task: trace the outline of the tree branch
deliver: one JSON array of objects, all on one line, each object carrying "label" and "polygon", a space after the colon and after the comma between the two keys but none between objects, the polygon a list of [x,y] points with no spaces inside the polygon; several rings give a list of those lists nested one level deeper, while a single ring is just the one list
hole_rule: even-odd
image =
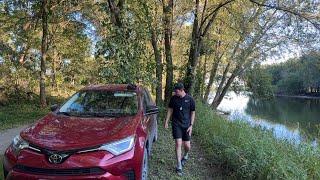
[{"label": "tree branch", "polygon": [[[220,3],[217,7],[204,18],[202,22],[200,22],[200,26],[199,27],[200,31],[199,31],[201,36],[205,36],[207,32],[211,26],[214,20],[217,15],[218,11],[223,7],[232,2],[236,0],[229,0],[223,3]],[[204,29],[204,30],[202,33],[201,30],[202,30],[204,25],[207,20],[208,20],[208,22]],[[210,18],[209,20],[207,19]]]},{"label": "tree branch", "polygon": [[260,3],[254,0],[248,0],[251,2],[259,6],[268,7],[266,8],[274,9],[286,12],[294,15],[300,18],[304,19],[310,23],[318,30],[320,30],[320,24],[312,21],[312,20],[300,13],[283,7],[272,5],[271,5]]}]

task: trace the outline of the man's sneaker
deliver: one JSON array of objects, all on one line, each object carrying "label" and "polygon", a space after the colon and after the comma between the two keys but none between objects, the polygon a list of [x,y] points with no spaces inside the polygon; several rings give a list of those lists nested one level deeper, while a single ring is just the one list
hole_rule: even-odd
[{"label": "man's sneaker", "polygon": [[182,169],[178,168],[176,168],[176,173],[180,176],[184,175],[183,174]]},{"label": "man's sneaker", "polygon": [[186,165],[188,158],[187,160],[184,156],[181,161],[181,165],[184,166],[185,166],[185,163]]}]

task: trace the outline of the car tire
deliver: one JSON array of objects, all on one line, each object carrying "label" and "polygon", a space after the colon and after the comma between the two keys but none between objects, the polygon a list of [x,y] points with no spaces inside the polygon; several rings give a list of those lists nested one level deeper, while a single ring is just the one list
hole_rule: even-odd
[{"label": "car tire", "polygon": [[155,130],[153,131],[155,131],[154,134],[153,142],[156,142],[158,139],[158,124],[156,119],[156,121]]},{"label": "car tire", "polygon": [[8,172],[5,168],[3,164],[3,172],[4,178],[5,180],[8,174]]},{"label": "car tire", "polygon": [[148,178],[148,151],[146,147],[144,150],[142,165],[141,176],[141,180],[147,180]]}]

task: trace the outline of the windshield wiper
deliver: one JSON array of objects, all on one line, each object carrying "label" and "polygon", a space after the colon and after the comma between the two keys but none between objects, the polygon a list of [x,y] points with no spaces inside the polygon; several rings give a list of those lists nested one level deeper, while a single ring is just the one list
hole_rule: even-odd
[{"label": "windshield wiper", "polygon": [[60,112],[60,111],[56,114],[62,114],[67,116],[71,116],[72,115],[68,112]]},{"label": "windshield wiper", "polygon": [[68,116],[86,117],[120,117],[121,115],[113,113],[80,113],[72,114],[68,112],[59,112],[56,114],[60,114]]},{"label": "windshield wiper", "polygon": [[113,113],[92,113],[94,116],[99,117],[117,117],[120,116]]}]

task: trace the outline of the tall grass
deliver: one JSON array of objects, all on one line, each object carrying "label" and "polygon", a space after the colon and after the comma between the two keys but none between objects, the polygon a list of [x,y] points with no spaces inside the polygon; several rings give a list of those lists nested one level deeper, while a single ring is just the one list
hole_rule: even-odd
[{"label": "tall grass", "polygon": [[194,131],[194,135],[204,149],[212,158],[213,163],[217,164],[229,174],[237,178],[246,179],[320,179],[320,161],[319,163],[320,154],[319,149],[313,148],[310,144],[306,143],[298,145],[294,145],[287,141],[275,139],[272,133],[259,127],[252,127],[246,123],[241,121],[230,122],[224,118],[217,115],[210,108],[203,104],[198,102],[197,105],[196,121]]}]

